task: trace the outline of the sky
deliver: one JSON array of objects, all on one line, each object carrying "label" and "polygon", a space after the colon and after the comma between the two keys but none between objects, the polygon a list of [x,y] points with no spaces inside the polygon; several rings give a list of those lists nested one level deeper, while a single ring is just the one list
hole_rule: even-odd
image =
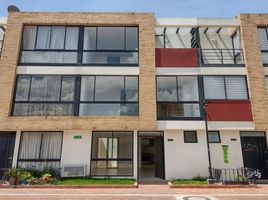
[{"label": "sky", "polygon": [[151,12],[155,13],[156,17],[165,17],[195,18],[193,17],[202,18],[232,18],[236,16],[240,13],[268,13],[268,0],[0,0],[0,16],[7,16],[7,7],[10,5],[16,5],[20,10],[25,12],[29,11],[36,12]]}]

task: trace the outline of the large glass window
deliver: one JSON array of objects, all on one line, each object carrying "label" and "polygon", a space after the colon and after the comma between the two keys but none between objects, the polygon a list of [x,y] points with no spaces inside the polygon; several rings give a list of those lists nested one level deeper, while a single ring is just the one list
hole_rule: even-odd
[{"label": "large glass window", "polygon": [[62,145],[62,132],[23,132],[21,137],[21,141],[19,151],[18,166],[24,168],[32,168],[42,170],[46,167],[52,167],[58,169],[60,168],[61,151]]},{"label": "large glass window", "polygon": [[81,81],[80,104],[79,111],[79,115],[84,116],[134,116],[138,115],[138,76],[82,76]]},{"label": "large glass window", "polygon": [[122,64],[137,65],[138,63],[138,27],[85,27],[84,30],[83,60],[83,64],[91,64],[118,65]]},{"label": "large glass window", "polygon": [[125,132],[93,132],[92,144],[91,169],[91,176],[133,176],[133,133],[128,131]]},{"label": "large glass window", "polygon": [[20,63],[32,63],[30,64],[37,63],[35,64],[42,63],[61,64],[68,63],[77,63],[78,36],[79,31],[79,27],[57,26],[25,26],[24,28],[23,37],[22,48],[21,52]]},{"label": "large glass window", "polygon": [[245,76],[205,76],[203,77],[205,98],[208,99],[216,99],[241,100],[247,100],[248,98],[247,84]]},{"label": "large glass window", "polygon": [[268,64],[268,28],[258,28],[259,40],[261,50],[263,61],[264,64]]},{"label": "large glass window", "polygon": [[196,76],[157,76],[157,101],[158,119],[170,119],[174,118],[174,119],[178,118],[191,117],[196,118],[200,117],[199,99],[198,82]]},{"label": "large glass window", "polygon": [[14,101],[13,116],[33,116],[68,115],[74,115],[74,108],[75,84],[75,76],[53,76],[35,75],[31,76],[27,75],[19,75],[17,78],[17,83],[15,97]]}]

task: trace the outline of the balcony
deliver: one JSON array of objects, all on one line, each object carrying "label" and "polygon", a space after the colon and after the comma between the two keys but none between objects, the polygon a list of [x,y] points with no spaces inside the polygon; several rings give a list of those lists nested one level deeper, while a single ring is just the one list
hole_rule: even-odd
[{"label": "balcony", "polygon": [[198,67],[198,50],[195,48],[157,48],[155,52],[156,54],[156,58],[155,56],[156,62],[156,67]]},{"label": "balcony", "polygon": [[242,67],[244,66],[244,62],[243,53],[242,49],[200,49],[200,55],[201,65],[204,66],[208,67],[211,66],[231,66]]}]

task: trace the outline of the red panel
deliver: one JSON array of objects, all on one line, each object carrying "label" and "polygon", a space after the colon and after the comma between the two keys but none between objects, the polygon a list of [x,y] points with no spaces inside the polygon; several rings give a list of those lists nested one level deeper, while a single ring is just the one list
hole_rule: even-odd
[{"label": "red panel", "polygon": [[207,107],[207,112],[208,120],[211,121],[253,121],[252,113],[251,109],[251,105],[250,101],[231,101],[227,100],[229,101],[210,101]]},{"label": "red panel", "polygon": [[156,67],[198,67],[198,52],[196,48],[181,49],[167,48],[156,48]]}]

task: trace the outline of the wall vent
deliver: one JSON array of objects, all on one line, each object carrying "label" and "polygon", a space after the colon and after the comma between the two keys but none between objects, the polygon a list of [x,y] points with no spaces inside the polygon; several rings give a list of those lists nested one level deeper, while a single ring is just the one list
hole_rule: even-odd
[{"label": "wall vent", "polygon": [[86,176],[86,172],[87,166],[85,165],[66,165],[62,167],[62,171],[61,176],[64,177],[84,177]]}]

